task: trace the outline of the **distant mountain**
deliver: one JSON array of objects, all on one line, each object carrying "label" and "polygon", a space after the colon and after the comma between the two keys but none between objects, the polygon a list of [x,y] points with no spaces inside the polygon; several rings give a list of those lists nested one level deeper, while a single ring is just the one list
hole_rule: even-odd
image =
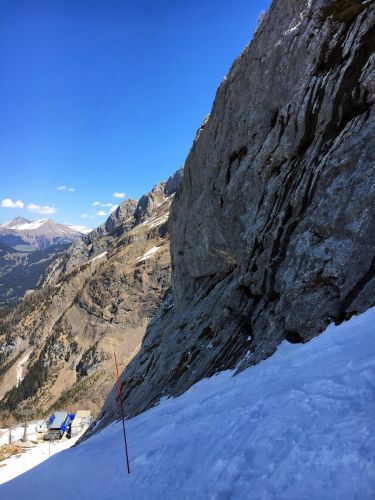
[{"label": "distant mountain", "polygon": [[33,221],[20,217],[17,217],[1,225],[0,226],[0,243],[4,243],[16,249],[24,249],[20,247],[32,247],[32,249],[44,249],[51,245],[56,245],[70,243],[91,230],[83,226],[66,225],[57,223],[50,219],[44,219]]},{"label": "distant mountain", "polygon": [[27,290],[34,289],[53,258],[65,251],[74,241],[92,231],[84,226],[75,226],[59,224],[49,219],[31,221],[22,217],[16,217],[11,220],[0,225],[0,305],[11,303],[23,296]]},{"label": "distant mountain", "polygon": [[25,224],[29,224],[32,222],[31,221],[25,218],[18,216],[11,220],[1,225],[0,226],[2,228],[11,229],[15,229],[20,228],[18,227]]}]

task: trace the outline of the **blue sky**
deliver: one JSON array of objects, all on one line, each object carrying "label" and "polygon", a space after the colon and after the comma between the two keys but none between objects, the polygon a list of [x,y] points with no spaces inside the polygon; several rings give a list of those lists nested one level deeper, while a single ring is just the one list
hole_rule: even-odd
[{"label": "blue sky", "polygon": [[137,198],[182,165],[198,128],[211,107],[217,87],[227,72],[233,60],[250,40],[260,12],[268,7],[270,0],[209,0],[178,2],[171,0],[53,0],[2,0],[0,4],[0,180],[0,223],[20,214],[31,219],[49,217],[63,223],[82,224],[93,227],[103,222],[112,206],[122,200],[121,196]]}]

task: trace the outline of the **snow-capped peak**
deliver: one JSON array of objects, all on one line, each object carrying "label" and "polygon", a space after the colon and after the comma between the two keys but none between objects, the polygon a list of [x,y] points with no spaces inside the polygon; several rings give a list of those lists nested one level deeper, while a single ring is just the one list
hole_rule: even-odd
[{"label": "snow-capped peak", "polygon": [[92,230],[92,229],[82,225],[74,225],[68,224],[68,227],[75,231],[79,232],[83,234],[87,234],[91,232]]},{"label": "snow-capped peak", "polygon": [[31,221],[25,218],[18,216],[11,220],[4,223],[0,225],[0,228],[11,229],[18,229],[20,225],[28,224],[32,222]]},{"label": "snow-capped peak", "polygon": [[[16,225],[18,226],[13,227],[13,229],[22,230],[32,230],[37,229],[50,220],[47,218],[43,219],[42,219],[34,221],[29,221],[22,224]],[[54,221],[49,221],[52,222]]]},{"label": "snow-capped peak", "polygon": [[15,217],[15,218],[0,225],[0,228],[5,230],[19,231],[26,232],[40,230],[49,234],[56,233],[56,235],[69,235],[74,233],[87,234],[93,230],[82,225],[60,224],[50,219],[46,218],[31,221],[22,217]]}]

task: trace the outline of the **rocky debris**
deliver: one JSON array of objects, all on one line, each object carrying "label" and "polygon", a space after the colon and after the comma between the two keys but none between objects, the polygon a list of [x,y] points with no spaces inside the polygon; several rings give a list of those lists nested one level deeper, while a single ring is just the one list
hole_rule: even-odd
[{"label": "rocky debris", "polygon": [[[173,203],[170,220],[173,291],[149,325],[140,351],[121,376],[127,414],[135,415],[157,403],[162,396],[179,394],[201,379],[228,368],[240,370],[271,355],[284,338],[292,342],[305,342],[322,332],[330,322],[339,323],[375,304],[375,53],[375,6],[373,1],[365,2],[342,15],[339,1],[309,0],[274,0],[248,47],[243,51],[218,89],[211,113],[199,131],[185,164],[185,175]],[[114,388],[107,398],[95,430],[120,416]]]}]

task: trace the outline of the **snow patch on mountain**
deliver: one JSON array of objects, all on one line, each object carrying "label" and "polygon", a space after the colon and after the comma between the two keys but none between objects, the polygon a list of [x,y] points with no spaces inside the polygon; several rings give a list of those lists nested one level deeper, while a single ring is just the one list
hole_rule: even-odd
[{"label": "snow patch on mountain", "polygon": [[28,231],[29,230],[34,230],[40,228],[43,224],[47,223],[49,219],[48,218],[44,218],[44,219],[37,220],[32,222],[25,223],[13,226],[13,229],[22,230],[20,231],[24,230]]},{"label": "snow patch on mountain", "polygon": [[16,229],[19,226],[23,224],[27,224],[32,222],[31,221],[22,217],[18,217],[20,216],[13,218],[13,219],[2,224],[0,224],[0,228],[12,229]]},{"label": "snow patch on mountain", "polygon": [[[331,325],[325,333],[306,344],[290,344],[284,341],[273,356],[233,377],[233,372],[227,371],[197,383],[181,396],[174,399],[164,399],[159,405],[127,422],[131,475],[126,474],[121,423],[113,424],[80,445],[58,454],[37,467],[0,487],[0,498],[49,499],[52,491],[55,500],[88,498],[93,499],[198,499],[302,499],[321,500],[338,498],[367,500],[375,498],[375,435],[373,431],[375,391],[375,308],[337,327]],[[6,467],[0,469],[0,476],[6,473]]]},{"label": "snow patch on mountain", "polygon": [[108,251],[104,251],[88,261],[88,264],[92,263],[103,258],[107,255]]},{"label": "snow patch on mountain", "polygon": [[144,253],[141,257],[137,259],[137,262],[144,261],[148,259],[160,249],[160,247],[155,246],[153,247]]},{"label": "snow patch on mountain", "polygon": [[85,234],[89,234],[93,229],[82,225],[68,225],[69,228],[73,229],[73,230],[81,233],[87,235]]}]

